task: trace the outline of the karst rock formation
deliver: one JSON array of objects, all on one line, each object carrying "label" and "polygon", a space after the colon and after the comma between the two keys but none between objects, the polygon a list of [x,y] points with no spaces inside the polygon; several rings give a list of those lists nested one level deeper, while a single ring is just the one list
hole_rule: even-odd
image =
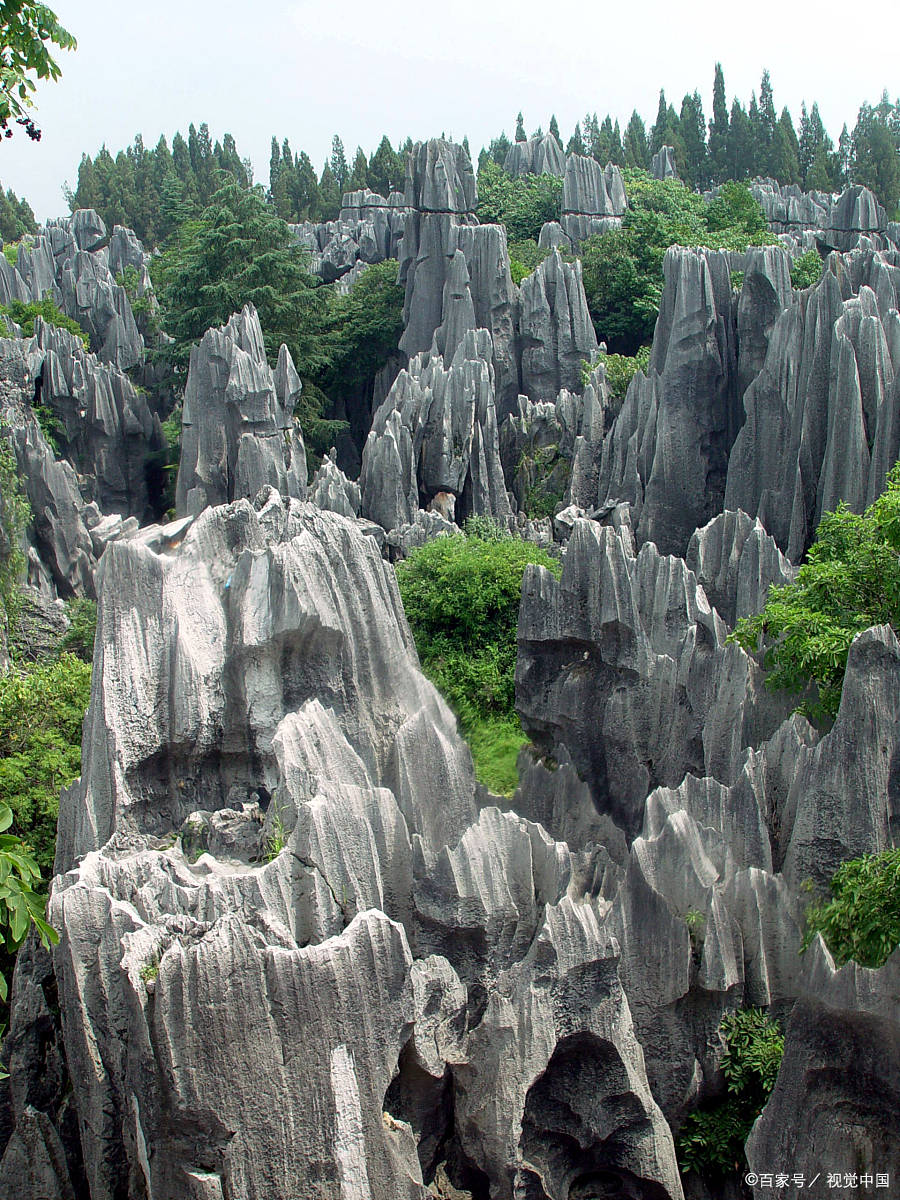
[{"label": "karst rock formation", "polygon": [[[821,938],[800,956],[804,908],[843,860],[893,846],[900,828],[900,645],[888,625],[863,631],[852,644],[838,716],[820,731],[765,686],[761,665],[728,637],[738,617],[761,611],[770,585],[791,580],[823,514],[841,501],[862,512],[900,454],[900,254],[872,194],[857,188],[838,198],[754,184],[780,243],[744,253],[672,247],[649,364],[616,396],[604,369],[573,246],[620,223],[628,203],[620,171],[562,151],[551,135],[512,146],[507,171],[563,178],[561,221],[541,234],[552,253],[517,287],[502,226],[478,224],[475,174],[464,148],[438,138],[411,151],[404,194],[348,193],[337,223],[294,228],[326,282],[394,257],[406,298],[396,374],[376,396],[358,481],[328,455],[310,479],[296,409],[302,386],[286,346],[269,365],[256,312],[248,306],[194,347],[185,390],[174,518],[160,513],[153,478],[163,415],[133,380],[146,349],[119,274],[129,265],[147,289],[146,255],[134,235],[85,211],[45,227],[13,267],[0,255],[0,300],[52,294],[89,329],[92,347],[37,320],[34,335],[0,338],[0,416],[35,517],[26,544],[30,587],[49,601],[96,595],[99,617],[80,780],[63,792],[49,915],[61,938],[51,953],[30,940],[17,959],[4,1063],[12,1078],[0,1106],[0,1195],[27,1200],[598,1200],[684,1200],[674,1141],[690,1110],[723,1092],[721,1017],[748,1004],[785,1019],[785,1055],[774,1091],[746,1145],[752,1170],[900,1172],[900,950],[880,969],[836,965]],[[513,797],[494,796],[479,784],[453,714],[421,671],[391,562],[477,515],[560,554],[562,574],[527,568],[517,629],[516,706],[528,737]],[[826,259],[821,281],[803,292],[791,287],[791,256],[813,244]],[[653,171],[670,178],[675,156],[664,146]],[[37,419],[36,404],[56,418],[56,437]],[[529,512],[537,488],[552,514]]]}]

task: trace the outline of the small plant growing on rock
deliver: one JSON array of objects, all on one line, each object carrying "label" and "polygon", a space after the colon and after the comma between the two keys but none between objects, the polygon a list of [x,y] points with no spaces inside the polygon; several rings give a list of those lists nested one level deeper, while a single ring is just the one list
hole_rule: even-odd
[{"label": "small plant growing on rock", "polygon": [[778,1024],[758,1009],[748,1008],[725,1014],[719,1027],[727,1046],[721,1062],[727,1085],[726,1096],[689,1115],[677,1139],[677,1152],[681,1174],[696,1172],[709,1182],[745,1169],[744,1144],[752,1126],[765,1104],[774,1086],[784,1049],[784,1039]]},{"label": "small plant growing on rock", "polygon": [[881,967],[900,943],[900,848],[843,862],[831,881],[832,899],[812,906],[807,912],[802,950],[806,950],[817,933],[821,933],[838,967],[852,959],[869,968]]}]

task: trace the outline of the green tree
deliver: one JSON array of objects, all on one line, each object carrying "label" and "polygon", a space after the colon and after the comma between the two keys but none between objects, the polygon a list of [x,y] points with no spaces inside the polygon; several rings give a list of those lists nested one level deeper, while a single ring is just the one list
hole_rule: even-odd
[{"label": "green tree", "polygon": [[643,120],[635,109],[626,128],[624,140],[625,161],[628,166],[641,169],[650,169],[650,156],[648,148],[646,132]]},{"label": "green tree", "polygon": [[814,905],[807,910],[802,950],[806,950],[817,933],[821,933],[838,967],[851,960],[870,968],[880,968],[900,943],[900,849],[891,849],[842,863],[830,883],[831,899]]},{"label": "green tree", "polygon": [[54,46],[64,50],[76,49],[76,39],[59,22],[54,12],[47,5],[20,0],[0,0],[0,35],[2,50],[0,57],[0,127],[6,137],[12,137],[11,120],[21,125],[32,139],[40,140],[40,132],[29,113],[32,106],[36,79],[58,79],[62,71],[50,52]]},{"label": "green tree", "polygon": [[392,191],[402,191],[405,183],[405,155],[394,151],[389,139],[385,134],[369,162],[368,171],[369,185],[373,191],[386,197]]},{"label": "green tree", "polygon": [[547,174],[531,175],[513,179],[499,165],[487,160],[483,165],[478,177],[479,200],[477,214],[481,223],[501,223],[505,225],[511,240],[537,240],[541,227],[546,221],[559,220],[563,180]]},{"label": "green tree", "polygon": [[267,207],[259,190],[242,188],[232,177],[226,180],[197,219],[185,223],[166,252],[152,263],[154,281],[163,311],[165,329],[173,337],[172,356],[177,366],[186,367],[192,345],[210,328],[222,324],[249,302],[257,308],[270,360],[274,362],[282,342],[288,345],[300,375],[309,377],[328,366],[321,333],[326,311],[326,297],[307,272],[303,251],[292,245],[289,227]]},{"label": "green tree", "polygon": [[855,146],[854,181],[869,186],[892,217],[896,213],[900,199],[900,156],[887,124],[876,117],[857,136]]},{"label": "green tree", "polygon": [[13,832],[31,846],[37,863],[45,879],[52,875],[60,789],[71,784],[80,772],[82,723],[89,697],[91,666],[70,653],[62,653],[57,660],[17,666],[0,679],[0,805],[9,807],[13,816]]},{"label": "green tree", "polygon": [[721,182],[728,177],[727,147],[729,127],[729,122],[723,71],[720,63],[716,63],[713,90],[713,113],[709,128],[709,139],[708,143],[712,182]]},{"label": "green tree", "polygon": [[524,740],[514,707],[515,691],[516,631],[523,574],[528,563],[539,563],[559,576],[560,564],[541,549],[479,521],[469,524],[470,534],[438,538],[416,550],[396,568],[400,592],[424,671],[453,707],[472,746],[478,777],[495,791],[511,792],[516,783],[515,757]]},{"label": "green tree", "polygon": [[787,690],[804,697],[800,709],[820,721],[837,714],[850,644],[856,635],[871,626],[886,623],[900,629],[900,463],[888,475],[884,492],[861,516],[842,503],[834,512],[822,515],[815,540],[793,583],[771,589],[763,612],[739,621],[731,637],[751,653],[762,650],[769,688]]},{"label": "green tree", "polygon": [[765,1105],[774,1086],[784,1051],[784,1038],[778,1025],[760,1010],[749,1008],[725,1014],[719,1027],[727,1044],[721,1063],[727,1090],[725,1097],[689,1115],[675,1141],[681,1173],[696,1172],[709,1182],[718,1183],[726,1176],[743,1173],[746,1169],[744,1146],[753,1124]]},{"label": "green tree", "polygon": [[527,135],[524,128],[524,120],[522,112],[520,110],[516,117],[515,140],[517,142],[522,142],[527,141]]}]

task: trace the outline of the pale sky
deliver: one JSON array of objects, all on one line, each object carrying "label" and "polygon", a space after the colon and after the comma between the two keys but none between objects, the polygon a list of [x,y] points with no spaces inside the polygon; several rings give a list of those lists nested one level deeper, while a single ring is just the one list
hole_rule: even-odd
[{"label": "pale sky", "polygon": [[735,93],[745,104],[768,66],[778,109],[787,105],[798,124],[801,100],[818,101],[827,128],[836,141],[845,120],[852,129],[861,102],[876,103],[885,86],[893,99],[900,91],[898,0],[866,0],[858,26],[846,4],[825,0],[814,7],[764,1],[749,5],[648,0],[611,4],[598,3],[464,0],[438,6],[425,0],[344,0],[330,7],[320,0],[124,0],[48,0],[61,21],[78,38],[78,51],[57,55],[63,73],[59,83],[38,83],[36,117],[44,138],[33,144],[21,130],[0,145],[0,183],[28,199],[40,220],[68,212],[61,188],[66,181],[75,186],[80,155],[106,144],[114,155],[141,132],[147,145],[207,120],[214,140],[231,131],[241,155],[253,161],[255,178],[267,184],[270,137],[289,138],[293,150],[306,149],[319,171],[338,132],[350,159],[358,143],[370,154],[386,132],[395,145],[405,137],[468,136],[474,154],[503,128],[511,137],[521,107],[528,132],[557,115],[564,142],[585,112],[610,113],[624,125],[634,108],[652,125],[661,86],[677,108],[685,92],[700,88],[708,120],[715,61],[723,63],[729,105]]}]

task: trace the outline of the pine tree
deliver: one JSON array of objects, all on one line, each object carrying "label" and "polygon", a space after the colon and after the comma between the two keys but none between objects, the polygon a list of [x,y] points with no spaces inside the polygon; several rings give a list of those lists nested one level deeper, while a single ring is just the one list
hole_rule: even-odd
[{"label": "pine tree", "polygon": [[332,150],[330,162],[330,171],[339,193],[343,193],[349,175],[349,171],[342,140],[336,133],[332,141]]},{"label": "pine tree", "polygon": [[362,148],[358,146],[355,154],[352,172],[351,172],[347,186],[347,191],[355,191],[364,190],[368,185],[368,165],[366,156]]},{"label": "pine tree", "polygon": [[582,134],[580,123],[576,123],[573,133],[566,147],[566,155],[573,154],[583,156],[587,154],[585,143]]},{"label": "pine tree", "polygon": [[650,165],[646,131],[643,120],[635,109],[626,128],[624,140],[625,163],[629,166],[648,170]]},{"label": "pine tree", "polygon": [[527,136],[524,127],[524,121],[522,112],[520,110],[516,119],[516,126],[514,138],[516,142],[522,142],[527,141]]},{"label": "pine tree", "polygon": [[708,146],[711,181],[715,183],[723,182],[727,177],[727,148],[729,129],[729,118],[727,106],[723,71],[720,63],[716,63],[713,90],[713,113],[709,128],[709,139]]},{"label": "pine tree", "polygon": [[665,143],[666,132],[668,121],[668,107],[664,90],[660,89],[658,108],[655,122],[651,130],[649,148],[651,154],[656,154]]},{"label": "pine tree", "polygon": [[556,116],[552,113],[549,126],[549,131],[554,137],[557,142],[561,145],[561,140],[559,128]]},{"label": "pine tree", "polygon": [[682,165],[682,176],[687,183],[696,188],[704,189],[709,181],[708,154],[706,140],[706,126],[700,94],[696,89],[693,95],[684,95],[679,122],[679,130],[684,148],[684,161]]},{"label": "pine tree", "polygon": [[779,119],[773,139],[771,157],[771,169],[773,176],[783,184],[798,184],[800,179],[799,152],[799,144],[788,108],[784,108]]}]

